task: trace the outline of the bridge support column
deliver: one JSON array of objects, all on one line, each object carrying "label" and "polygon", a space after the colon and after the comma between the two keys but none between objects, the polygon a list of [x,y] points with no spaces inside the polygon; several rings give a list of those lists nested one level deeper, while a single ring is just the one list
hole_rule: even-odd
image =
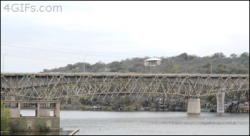
[{"label": "bridge support column", "polygon": [[200,99],[188,99],[187,113],[190,114],[195,114],[200,115],[200,110],[201,112],[200,107]]},{"label": "bridge support column", "polygon": [[37,104],[36,117],[40,117],[40,103],[37,103]]},{"label": "bridge support column", "polygon": [[55,112],[55,116],[58,117],[60,117],[60,103],[56,103],[56,110],[53,112]]},{"label": "bridge support column", "polygon": [[217,93],[217,113],[224,113],[224,102],[225,92],[221,92],[223,93]]},{"label": "bridge support column", "polygon": [[[15,101],[15,96],[5,96],[5,100],[14,101]],[[8,105],[10,107],[15,107],[16,106],[15,103],[10,103],[12,104],[5,104]]]},{"label": "bridge support column", "polygon": [[42,117],[50,117],[50,110],[48,109],[40,109],[40,111],[39,116]]},{"label": "bridge support column", "polygon": [[39,107],[40,108],[39,112],[39,116],[42,117],[50,117],[50,109],[45,109],[50,107],[50,103],[44,103],[43,107],[44,105],[44,107],[41,108],[41,104]]}]

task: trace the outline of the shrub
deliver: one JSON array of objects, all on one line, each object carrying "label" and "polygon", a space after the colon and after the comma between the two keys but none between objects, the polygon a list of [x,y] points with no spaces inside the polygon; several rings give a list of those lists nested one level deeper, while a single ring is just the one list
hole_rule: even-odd
[{"label": "shrub", "polygon": [[130,107],[127,106],[122,109],[125,111],[130,111]]},{"label": "shrub", "polygon": [[130,100],[130,97],[126,95],[125,97],[121,98],[120,102],[122,103],[120,104],[129,104]]},{"label": "shrub", "polygon": [[213,95],[209,95],[207,98],[207,101],[211,102],[212,104],[216,104],[217,102],[216,98],[216,94],[211,94]]},{"label": "shrub", "polygon": [[8,131],[10,129],[7,124],[8,124],[8,123],[10,120],[11,115],[10,114],[10,110],[4,108],[6,107],[4,106],[2,100],[1,102],[1,131]]},{"label": "shrub", "polygon": [[84,105],[90,105],[91,103],[91,97],[89,96],[88,95],[85,99],[82,95],[80,98],[80,103]]},{"label": "shrub", "polygon": [[19,128],[19,124],[20,124],[19,120],[11,120],[11,122],[10,120],[8,124],[10,128],[10,131],[15,132],[20,131]]},{"label": "shrub", "polygon": [[50,131],[50,127],[45,127],[47,126],[39,124],[35,127],[38,129],[40,130],[38,131],[45,132],[49,132]]}]

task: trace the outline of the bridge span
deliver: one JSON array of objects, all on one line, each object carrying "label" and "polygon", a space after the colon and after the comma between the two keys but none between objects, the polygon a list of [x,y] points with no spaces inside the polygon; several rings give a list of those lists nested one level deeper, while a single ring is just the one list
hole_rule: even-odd
[{"label": "bridge span", "polygon": [[232,91],[236,91],[249,90],[249,75],[232,75],[218,74],[214,75],[208,74],[119,74],[79,73],[1,73],[1,94],[13,96],[18,100],[27,100],[31,99],[42,100],[54,100],[63,97],[78,97],[83,96],[85,97],[90,96],[91,98],[96,97],[99,99],[105,99],[108,95],[112,97],[123,95],[131,95],[137,98],[147,95],[148,97],[153,96],[166,96],[177,95],[190,98],[195,98],[189,103],[199,103],[197,100],[201,97],[213,94],[217,94],[217,102],[220,98],[224,102],[224,93]]}]

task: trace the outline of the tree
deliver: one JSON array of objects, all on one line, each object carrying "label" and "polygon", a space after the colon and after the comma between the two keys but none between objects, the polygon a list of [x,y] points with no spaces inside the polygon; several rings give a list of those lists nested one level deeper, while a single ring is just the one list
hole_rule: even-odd
[{"label": "tree", "polygon": [[125,105],[129,103],[130,101],[130,97],[126,95],[125,97],[121,98],[120,102],[121,104],[125,104]]},{"label": "tree", "polygon": [[179,73],[180,72],[179,65],[174,65],[171,71],[173,73]]},{"label": "tree", "polygon": [[89,71],[93,68],[92,67],[89,63],[85,63],[85,72],[88,72],[86,71],[91,72]]},{"label": "tree", "polygon": [[90,71],[95,72],[99,72],[104,71],[105,67],[105,63],[104,63],[100,61],[98,62],[93,65],[92,66],[92,70]]},{"label": "tree", "polygon": [[43,69],[43,72],[49,72],[49,70],[47,69]]},{"label": "tree", "polygon": [[213,95],[209,95],[207,98],[207,101],[211,102],[212,104],[216,104],[217,103],[216,94],[211,94]]},{"label": "tree", "polygon": [[110,65],[110,72],[117,72],[121,70],[122,70],[122,64],[120,62],[116,61],[114,63],[113,61]]},{"label": "tree", "polygon": [[83,105],[91,105],[92,101],[91,103],[91,97],[89,96],[88,95],[85,99],[82,95],[80,98],[80,103]]},{"label": "tree", "polygon": [[10,110],[4,108],[6,107],[3,105],[2,99],[1,101],[1,131],[7,131],[11,128],[8,128],[7,124],[9,123],[11,115],[10,114]]},{"label": "tree", "polygon": [[180,58],[186,60],[188,60],[188,54],[187,53],[183,53],[177,56]]},{"label": "tree", "polygon": [[134,64],[136,65],[133,66],[133,70],[136,72],[140,73],[142,70],[143,72],[144,66],[142,62],[138,62]]},{"label": "tree", "polygon": [[[151,71],[155,73],[177,73],[181,72],[186,73],[211,73],[211,56],[207,56],[201,57],[194,55],[188,55],[187,53],[183,53],[177,56],[167,57],[161,57],[162,61],[160,66],[152,67]],[[245,52],[238,56],[234,53],[229,56],[231,57],[226,57],[223,53],[217,52],[212,55],[214,61],[212,65],[213,73],[237,74],[245,74],[249,73],[249,53]],[[106,64],[100,61],[95,64],[91,65],[88,63],[85,64],[86,72],[106,72],[104,71],[110,72],[129,73],[133,72],[138,73],[146,73],[149,71],[149,67],[145,67],[143,63],[146,57],[141,58],[137,57],[135,58],[127,59],[119,61],[115,61],[108,64]],[[51,70],[44,69],[43,72],[69,72],[74,73],[83,71],[83,62],[79,62],[74,64],[70,64],[64,67],[60,67],[56,69],[49,69]],[[218,66],[218,64],[223,64],[223,68],[222,65]]]},{"label": "tree", "polygon": [[245,58],[249,58],[249,53],[245,52],[241,54],[240,57]]},{"label": "tree", "polygon": [[198,56],[194,55],[189,55],[188,58],[190,60],[192,60]]},{"label": "tree", "polygon": [[225,58],[226,56],[221,52],[217,52],[219,53],[215,53],[213,56],[212,54],[212,58]]},{"label": "tree", "polygon": [[233,62],[228,65],[228,66],[230,69],[230,73],[232,74],[236,74],[237,68],[238,67],[236,63]]},{"label": "tree", "polygon": [[237,55],[234,53],[229,56],[232,58],[237,58]]}]

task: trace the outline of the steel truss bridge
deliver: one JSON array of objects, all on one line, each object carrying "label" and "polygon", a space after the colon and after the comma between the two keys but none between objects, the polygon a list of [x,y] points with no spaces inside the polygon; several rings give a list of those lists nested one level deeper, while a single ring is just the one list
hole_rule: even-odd
[{"label": "steel truss bridge", "polygon": [[16,100],[32,99],[41,100],[55,100],[64,97],[74,97],[78,98],[82,96],[86,98],[88,95],[92,99],[95,97],[104,99],[108,96],[111,97],[131,95],[137,98],[144,96],[172,96],[174,95],[186,97],[195,97],[197,98],[208,95],[222,92],[239,91],[249,91],[249,75],[221,75],[199,74],[148,74],[150,75],[142,74],[85,74],[81,73],[77,74],[57,73],[30,73],[26,74],[16,73],[1,73],[1,94],[16,96]]}]

